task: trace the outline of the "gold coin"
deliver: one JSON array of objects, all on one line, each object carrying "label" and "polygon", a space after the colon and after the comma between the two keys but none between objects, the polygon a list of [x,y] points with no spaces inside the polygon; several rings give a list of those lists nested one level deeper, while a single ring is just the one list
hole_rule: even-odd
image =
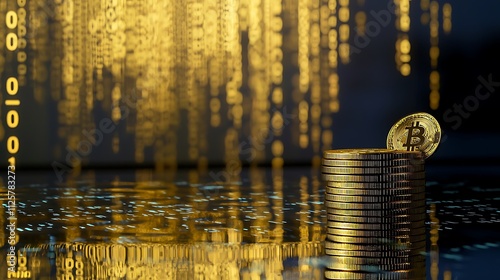
[{"label": "gold coin", "polygon": [[345,264],[333,262],[334,263],[327,263],[326,266],[327,269],[330,269],[342,271],[371,271],[375,270],[386,271],[396,271],[407,270],[411,269],[411,265],[408,259],[403,259],[400,263],[390,264]]},{"label": "gold coin", "polygon": [[381,160],[360,160],[332,159],[328,159],[322,158],[322,166],[343,167],[383,167],[400,166],[404,166],[423,165],[425,162],[421,156],[419,158],[418,156],[415,158],[403,159]]},{"label": "gold coin", "polygon": [[414,226],[411,222],[396,224],[353,224],[341,223],[332,221],[328,221],[326,230],[328,234],[335,235],[347,236],[370,237],[388,237],[396,235],[406,234],[414,236],[420,235],[426,233],[425,223],[420,223],[419,227]]},{"label": "gold coin", "polygon": [[389,230],[387,231],[394,230],[404,230],[409,229],[411,225],[411,221],[405,221],[397,222],[395,221],[391,223],[353,223],[334,221],[329,221],[326,222],[327,227],[340,229],[363,230],[372,230],[376,231]]},{"label": "gold coin", "polygon": [[328,236],[325,240],[325,249],[335,249],[347,251],[351,250],[354,251],[385,251],[398,250],[405,251],[409,252],[412,257],[416,254],[421,254],[419,253],[424,252],[427,244],[427,240],[421,240],[417,241],[414,239],[406,238],[408,239],[400,239],[395,242],[390,239],[380,239],[376,240],[376,243],[368,242],[363,242],[354,244],[351,242],[333,241],[329,239],[331,237],[340,240],[346,241],[346,239],[342,239],[343,236]]},{"label": "gold coin", "polygon": [[374,175],[349,175],[329,174],[323,173],[322,177],[324,181],[345,182],[390,182],[404,180],[414,180],[425,179],[425,172],[409,172],[405,173],[397,173]]},{"label": "gold coin", "polygon": [[379,203],[361,203],[347,202],[343,202],[329,201],[327,200],[324,202],[327,208],[346,210],[386,210],[395,211],[401,209],[408,208],[412,208],[412,201],[409,200],[399,201]]},{"label": "gold coin", "polygon": [[351,175],[379,174],[405,173],[416,172],[421,172],[425,171],[424,165],[407,165],[405,166],[378,167],[342,167],[322,166],[322,172],[330,174]]},{"label": "gold coin", "polygon": [[423,240],[414,240],[408,235],[402,235],[395,237],[364,237],[348,236],[344,236],[332,234],[327,234],[326,239],[333,242],[345,243],[364,244],[378,245],[385,244],[395,244],[408,243],[421,241]]},{"label": "gold coin", "polygon": [[325,249],[334,249],[346,251],[390,251],[397,250],[407,252],[411,252],[412,244],[408,242],[409,243],[391,244],[361,244],[363,245],[345,243],[333,242],[325,239],[325,246],[324,244]]},{"label": "gold coin", "polygon": [[363,279],[364,280],[392,280],[411,279],[412,274],[412,270],[405,270],[390,272],[392,271],[380,272],[366,272],[355,270],[357,271],[347,271],[329,270],[325,270],[324,275],[324,279],[331,279],[342,280],[346,279],[357,280]]},{"label": "gold coin", "polygon": [[414,235],[425,234],[425,227],[415,229],[406,227],[395,229],[387,230],[389,229],[342,229],[330,227],[327,227],[326,231],[330,235],[346,236],[357,237],[394,237],[402,235]]},{"label": "gold coin", "polygon": [[[412,236],[408,235],[390,236],[347,236],[343,235],[327,234],[326,239],[333,242],[344,243],[365,244],[375,245],[390,244],[394,244],[409,243],[413,246],[417,244],[422,244],[428,242],[425,238],[425,234],[422,236]],[[412,247],[413,249],[418,247]]]},{"label": "gold coin", "polygon": [[389,216],[402,215],[407,214],[405,215],[426,214],[426,207],[424,206],[416,208],[410,207],[408,203],[404,205],[409,207],[404,207],[393,209],[342,209],[329,207],[327,206],[326,210],[328,214],[340,215],[345,216],[368,217],[374,217]]},{"label": "gold coin", "polygon": [[419,214],[407,215],[408,214],[389,216],[374,217],[366,216],[368,217],[346,216],[334,214],[327,214],[327,221],[333,221],[349,223],[362,223],[360,224],[366,223],[370,224],[371,223],[393,223],[405,222],[409,221],[413,223],[416,223],[421,221],[425,221],[426,217],[425,213],[421,213],[423,214]]},{"label": "gold coin", "polygon": [[425,193],[423,192],[414,194],[392,195],[376,195],[372,196],[364,195],[353,195],[355,196],[347,195],[340,195],[328,193],[325,194],[325,200],[330,201],[343,202],[366,203],[381,203],[385,202],[406,201],[411,201],[416,203],[421,201],[425,199]]},{"label": "gold coin", "polygon": [[423,193],[417,194],[393,195],[390,196],[388,195],[366,196],[368,195],[361,196],[359,195],[354,196],[346,195],[341,195],[326,193],[325,196],[325,200],[329,201],[353,203],[380,203],[398,201],[416,201],[425,199],[425,193],[421,192]]},{"label": "gold coin", "polygon": [[337,160],[335,159],[346,160],[375,160],[380,161],[398,159],[411,159],[418,158],[424,156],[418,151],[409,151],[389,149],[375,148],[367,148],[363,149],[343,149],[327,150],[323,152],[323,158]]},{"label": "gold coin", "polygon": [[334,263],[347,265],[351,264],[352,265],[379,265],[383,264],[387,265],[392,264],[398,264],[403,263],[410,260],[406,257],[388,258],[390,257],[367,257],[345,256],[329,255],[327,254],[325,258],[328,269],[328,264],[334,264]]},{"label": "gold coin", "polygon": [[431,115],[427,113],[421,112],[419,113],[411,114],[401,119],[392,126],[387,137],[387,148],[400,151],[420,151],[424,154],[424,158],[427,158],[435,152],[441,140],[441,129],[437,120]]},{"label": "gold coin", "polygon": [[[409,259],[411,250],[396,250],[374,251],[350,250],[329,249],[327,247],[325,250],[325,254],[331,256],[359,257],[380,258],[406,258],[405,260],[401,260],[401,263],[405,263],[408,267],[402,268],[399,269],[409,269]],[[336,269],[333,267],[327,267],[331,269]],[[389,270],[397,270],[395,269],[386,269]]]},{"label": "gold coin", "polygon": [[393,188],[410,187],[416,189],[421,189],[425,192],[425,179],[421,179],[417,180],[401,180],[386,182],[352,182],[332,181],[325,182],[328,187],[350,188],[357,189],[370,189]]},{"label": "gold coin", "polygon": [[368,189],[356,189],[336,187],[330,187],[325,187],[325,192],[330,194],[339,195],[367,196],[380,196],[403,195],[408,195],[420,193],[425,193],[423,188],[412,188],[408,187],[396,188],[390,188]]}]

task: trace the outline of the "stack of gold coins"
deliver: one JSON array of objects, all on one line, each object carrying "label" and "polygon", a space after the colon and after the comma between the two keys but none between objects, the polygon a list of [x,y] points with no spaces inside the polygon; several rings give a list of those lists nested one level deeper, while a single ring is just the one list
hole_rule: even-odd
[{"label": "stack of gold coins", "polygon": [[425,155],[419,151],[405,151],[389,149],[341,149],[324,151],[322,163],[322,174],[325,187],[325,201],[327,216],[327,231],[325,243],[325,253],[327,257],[325,279],[425,279],[425,258],[422,253],[425,249]]}]

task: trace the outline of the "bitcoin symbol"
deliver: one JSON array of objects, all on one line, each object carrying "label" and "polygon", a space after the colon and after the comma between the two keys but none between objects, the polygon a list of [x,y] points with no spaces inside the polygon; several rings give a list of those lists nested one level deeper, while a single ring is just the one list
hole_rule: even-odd
[{"label": "bitcoin symbol", "polygon": [[427,113],[419,112],[407,116],[401,119],[392,126],[387,137],[387,148],[395,150],[405,150],[409,152],[417,150],[421,152],[424,156],[424,158],[427,158],[434,153],[441,140],[441,129],[439,124],[433,116]]},{"label": "bitcoin symbol", "polygon": [[[419,126],[419,122],[412,122],[412,126],[409,126],[404,129],[408,129],[408,134],[406,143],[402,146],[407,148],[407,151],[415,151],[415,147],[417,147],[424,143],[425,138],[423,135],[425,131],[425,129],[424,128]],[[413,138],[417,138],[418,140],[417,142],[413,143]]]}]

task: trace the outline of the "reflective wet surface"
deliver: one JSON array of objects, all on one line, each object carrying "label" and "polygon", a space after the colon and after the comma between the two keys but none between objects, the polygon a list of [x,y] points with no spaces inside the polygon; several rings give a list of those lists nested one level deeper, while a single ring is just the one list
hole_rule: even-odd
[{"label": "reflective wet surface", "polygon": [[[159,175],[150,170],[84,171],[82,176],[59,183],[43,172],[18,173],[19,182],[15,190],[16,208],[9,207],[8,186],[2,181],[1,199],[3,206],[0,221],[3,232],[0,236],[2,251],[0,278],[51,279],[323,279],[325,262],[324,247],[326,214],[323,203],[324,191],[318,171],[307,168],[288,168],[283,170],[261,169],[245,169],[237,176],[222,176],[225,182],[220,182],[214,172],[181,171]],[[427,279],[491,279],[500,263],[500,187],[498,167],[456,168],[428,166],[427,171],[427,234],[426,267]],[[10,251],[16,254],[16,272],[8,272]],[[16,227],[15,237],[10,236],[10,226],[13,221]],[[16,242],[8,244],[14,237]]]}]

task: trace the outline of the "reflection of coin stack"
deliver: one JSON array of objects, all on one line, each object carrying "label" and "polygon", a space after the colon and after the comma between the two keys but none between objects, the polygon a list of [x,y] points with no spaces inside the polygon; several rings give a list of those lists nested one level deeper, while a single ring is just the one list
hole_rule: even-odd
[{"label": "reflection of coin stack", "polygon": [[383,149],[346,149],[325,151],[322,164],[323,180],[326,185],[325,202],[327,213],[327,237],[325,243],[325,252],[328,257],[325,273],[325,279],[425,279],[425,258],[422,254],[425,249],[425,181],[424,158],[421,152],[412,152]]}]

